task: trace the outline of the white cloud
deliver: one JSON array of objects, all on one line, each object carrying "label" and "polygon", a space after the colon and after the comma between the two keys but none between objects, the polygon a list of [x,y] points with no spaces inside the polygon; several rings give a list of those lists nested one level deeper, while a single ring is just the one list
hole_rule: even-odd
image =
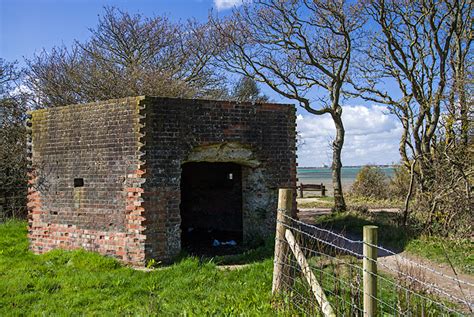
[{"label": "white cloud", "polygon": [[[377,164],[388,164],[399,161],[398,144],[403,129],[397,119],[387,113],[386,108],[381,106],[366,107],[362,106],[346,106],[343,110],[343,117],[346,133],[342,156],[343,165],[360,165],[372,163]],[[299,114],[297,119],[298,131],[301,137],[301,143],[298,147],[298,158],[299,166],[319,166],[323,164],[330,164],[332,160],[331,142],[335,135],[335,128],[330,115],[318,116],[307,114],[303,115]]]},{"label": "white cloud", "polygon": [[217,9],[219,10],[223,10],[232,8],[232,7],[241,5],[244,1],[245,0],[214,0],[214,3]]}]

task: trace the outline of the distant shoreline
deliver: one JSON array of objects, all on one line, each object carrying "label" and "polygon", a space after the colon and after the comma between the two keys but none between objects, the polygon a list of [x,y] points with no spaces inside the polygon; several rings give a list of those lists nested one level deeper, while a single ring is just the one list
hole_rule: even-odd
[{"label": "distant shoreline", "polygon": [[[367,165],[354,165],[344,166],[341,168],[361,168],[365,166],[377,167],[384,168],[393,168],[397,166],[398,165],[379,165],[373,164],[375,165],[369,164],[365,164]],[[311,167],[304,167],[298,166],[297,169],[331,169],[331,166],[327,166]]]},{"label": "distant shoreline", "polygon": [[[305,184],[324,184],[327,190],[327,194],[331,196],[333,191],[332,176],[332,171],[330,167],[298,167],[297,172],[298,184],[304,183]],[[358,173],[363,166],[344,166],[341,171],[341,180],[343,188],[346,191],[350,189],[355,180]],[[388,177],[392,177],[394,175],[395,165],[371,165],[381,168],[382,172]]]}]

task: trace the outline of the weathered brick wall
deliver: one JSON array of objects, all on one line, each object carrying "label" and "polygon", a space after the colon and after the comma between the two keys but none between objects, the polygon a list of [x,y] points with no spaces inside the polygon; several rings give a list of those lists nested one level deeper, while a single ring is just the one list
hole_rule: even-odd
[{"label": "weathered brick wall", "polygon": [[[29,235],[32,250],[38,253],[42,253],[57,247],[68,249],[83,248],[115,256],[126,262],[137,264],[144,262],[144,240],[142,223],[141,186],[143,182],[140,158],[141,150],[140,98],[128,98],[103,102],[32,111],[28,124],[30,128],[29,146],[30,152],[30,166],[28,203],[29,213]],[[74,187],[74,179],[83,179],[83,187]]]},{"label": "weathered brick wall", "polygon": [[[82,105],[77,105],[34,111],[29,119],[30,133],[29,141],[30,163],[28,198],[29,218],[29,235],[32,250],[40,254],[56,247],[68,249],[83,248],[114,256],[128,263],[143,265],[147,259],[169,260],[180,251],[180,189],[181,165],[186,162],[233,162],[242,165],[243,219],[244,238],[247,242],[273,233],[277,206],[277,188],[282,187],[296,187],[295,109],[291,105],[257,104],[147,97],[136,97]],[[74,179],[83,178],[84,186],[74,188]]]},{"label": "weathered brick wall", "polygon": [[235,162],[243,165],[243,219],[244,241],[248,242],[272,234],[274,230],[277,205],[277,191],[279,187],[296,187],[295,107],[289,105],[240,103],[198,100],[186,100],[148,97],[141,102],[146,112],[145,126],[146,136],[146,182],[144,186],[144,201],[146,224],[145,234],[147,237],[146,250],[147,257],[165,259],[174,256],[180,249],[180,188],[181,166],[184,162],[197,161],[220,161]]}]

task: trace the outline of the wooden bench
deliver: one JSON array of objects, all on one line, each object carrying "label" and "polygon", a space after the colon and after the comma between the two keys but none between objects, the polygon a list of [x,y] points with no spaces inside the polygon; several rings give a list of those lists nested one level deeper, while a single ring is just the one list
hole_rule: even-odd
[{"label": "wooden bench", "polygon": [[324,197],[326,194],[326,190],[325,186],[321,183],[322,184],[306,184],[300,183],[300,185],[296,187],[299,188],[300,195],[300,199],[304,197],[304,191],[321,191],[321,195]]}]

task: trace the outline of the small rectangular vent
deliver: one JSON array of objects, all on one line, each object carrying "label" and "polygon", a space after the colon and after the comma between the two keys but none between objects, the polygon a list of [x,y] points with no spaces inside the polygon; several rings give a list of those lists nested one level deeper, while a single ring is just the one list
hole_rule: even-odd
[{"label": "small rectangular vent", "polygon": [[74,178],[74,188],[81,187],[85,186],[84,185],[84,179],[82,178]]}]

